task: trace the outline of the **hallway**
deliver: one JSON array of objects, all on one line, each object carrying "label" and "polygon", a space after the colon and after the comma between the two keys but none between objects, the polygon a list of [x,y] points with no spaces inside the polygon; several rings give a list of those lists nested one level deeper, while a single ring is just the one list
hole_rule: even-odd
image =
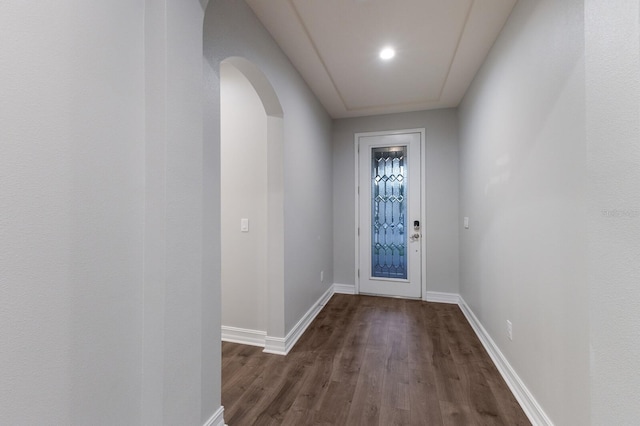
[{"label": "hallway", "polygon": [[[377,0],[327,1],[282,0],[80,1],[32,2],[0,1],[0,239],[0,425],[151,425],[220,426],[258,423],[517,424],[523,415],[503,383],[503,377],[532,425],[637,425],[640,418],[640,190],[640,1],[565,0],[406,1],[421,9],[433,3],[443,14],[410,13],[403,3]],[[412,130],[424,131],[422,203],[422,300],[457,301],[501,373],[500,379],[456,307],[419,302],[336,296],[295,347],[295,341],[332,292],[360,294],[360,277],[370,272],[360,266],[360,187],[357,134]],[[258,172],[238,143],[222,152],[221,64],[250,61],[257,87],[267,83],[281,108],[267,108],[267,141],[273,136],[278,149],[257,152]],[[222,180],[255,170],[268,201],[251,210],[224,210]],[[260,288],[236,287],[235,299],[223,298],[223,267],[261,279]],[[225,232],[259,252],[260,260],[228,262],[222,249]],[[240,335],[290,356],[267,356],[257,349],[223,345],[220,338],[232,327]],[[464,41],[476,41],[476,12],[498,27],[481,50]],[[318,56],[302,66],[327,78],[307,80],[288,49]],[[300,37],[283,37],[281,46],[271,31],[297,27]],[[397,49],[394,62],[383,62],[377,53],[388,44]],[[417,33],[402,39],[385,34],[395,27]],[[436,86],[411,90],[408,84],[429,78]],[[497,16],[493,5],[514,3],[510,13]],[[254,314],[226,324],[225,312]],[[460,71],[469,77],[467,85],[450,85]],[[374,25],[358,25],[359,17],[375,18]],[[446,30],[448,42],[428,31]],[[470,53],[479,69],[460,59]],[[422,48],[432,44],[439,59]],[[314,33],[326,43],[312,45]],[[244,130],[258,129],[241,120]]]}]

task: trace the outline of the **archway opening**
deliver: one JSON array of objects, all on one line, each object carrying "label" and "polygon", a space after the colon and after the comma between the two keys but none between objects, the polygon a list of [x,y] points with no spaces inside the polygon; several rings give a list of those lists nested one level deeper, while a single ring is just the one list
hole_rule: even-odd
[{"label": "archway opening", "polygon": [[284,269],[283,176],[282,172],[283,150],[282,108],[270,83],[257,67],[244,58],[234,57],[222,61],[220,66],[221,138],[220,156],[222,268],[221,272],[222,310],[222,340],[265,347],[269,336],[284,337]]}]

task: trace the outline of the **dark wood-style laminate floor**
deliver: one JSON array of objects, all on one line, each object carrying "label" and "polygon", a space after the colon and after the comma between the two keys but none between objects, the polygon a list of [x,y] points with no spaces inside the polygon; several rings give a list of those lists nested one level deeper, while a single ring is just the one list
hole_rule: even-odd
[{"label": "dark wood-style laminate floor", "polygon": [[222,344],[222,402],[225,408],[225,420],[229,426],[262,425],[494,425],[530,425],[525,415],[457,306],[400,299],[336,294],[327,304],[287,356],[264,354],[261,348],[228,343]]}]

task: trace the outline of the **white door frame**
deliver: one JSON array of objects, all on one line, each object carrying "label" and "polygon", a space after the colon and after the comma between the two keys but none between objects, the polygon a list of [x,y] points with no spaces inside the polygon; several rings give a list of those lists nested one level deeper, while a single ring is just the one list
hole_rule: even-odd
[{"label": "white door frame", "polygon": [[426,216],[426,140],[425,138],[426,132],[425,128],[417,128],[388,131],[354,133],[354,185],[355,219],[355,230],[354,234],[355,242],[355,294],[360,294],[360,244],[359,231],[360,227],[359,194],[359,137],[382,136],[412,133],[419,133],[421,150],[420,167],[421,201],[420,206],[421,210],[420,217],[422,238],[420,242],[421,246],[421,300],[426,301],[427,290],[426,275],[426,241],[427,237]]}]

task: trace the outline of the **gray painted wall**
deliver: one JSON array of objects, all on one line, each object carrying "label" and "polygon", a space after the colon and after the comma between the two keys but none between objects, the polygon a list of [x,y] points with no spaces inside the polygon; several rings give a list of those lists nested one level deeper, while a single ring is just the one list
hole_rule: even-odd
[{"label": "gray painted wall", "polygon": [[335,283],[354,285],[355,275],[355,222],[354,133],[417,128],[426,128],[426,147],[424,157],[426,164],[426,184],[424,188],[426,193],[427,283],[427,291],[459,293],[458,260],[458,155],[457,124],[456,110],[452,109],[425,111],[335,120],[333,131],[333,203],[334,243],[333,250]]},{"label": "gray painted wall", "polygon": [[[3,2],[0,6],[1,69],[0,88],[0,235],[0,336],[0,424],[202,424],[220,405],[220,329],[215,275],[203,270],[202,89],[202,26],[206,1],[115,1],[105,2],[60,1],[55,3]],[[216,286],[205,312],[214,316],[205,319],[202,299]]]},{"label": "gray painted wall", "polygon": [[640,32],[639,24],[640,6],[637,0],[621,0],[610,4],[595,0],[586,0],[585,5],[587,126],[586,130],[588,202],[588,271],[591,374],[591,420],[593,425],[636,425],[640,416],[640,298]]},{"label": "gray painted wall", "polygon": [[[285,230],[284,234],[285,272],[282,328],[269,334],[274,337],[284,337],[329,287],[333,281],[333,240],[331,162],[331,120],[295,69],[247,5],[241,1],[220,1],[210,1],[205,22],[205,57],[213,74],[207,76],[210,86],[207,92],[207,101],[205,139],[211,154],[204,157],[206,173],[219,170],[217,160],[213,157],[219,148],[220,126],[216,118],[219,114],[219,63],[226,58],[238,56],[248,59],[263,72],[275,90],[284,111],[284,208]],[[324,269],[324,283],[320,281],[320,273]]]},{"label": "gray painted wall", "polygon": [[104,423],[140,422],[140,394],[142,343],[142,301],[144,197],[144,59],[143,6],[122,1],[108,4],[79,5],[4,3],[0,6],[0,35],[2,42],[1,114],[0,199],[2,246],[0,257],[0,331],[3,341],[0,351],[0,424],[36,424],[45,421],[61,424],[87,423],[91,419],[103,419]]},{"label": "gray painted wall", "polygon": [[[460,106],[460,217],[470,217],[470,230],[460,230],[461,268],[461,294],[529,389],[555,424],[589,424],[589,328],[585,199],[585,125],[584,18],[582,1],[519,1]],[[506,320],[513,322],[513,342],[507,338]]]}]

